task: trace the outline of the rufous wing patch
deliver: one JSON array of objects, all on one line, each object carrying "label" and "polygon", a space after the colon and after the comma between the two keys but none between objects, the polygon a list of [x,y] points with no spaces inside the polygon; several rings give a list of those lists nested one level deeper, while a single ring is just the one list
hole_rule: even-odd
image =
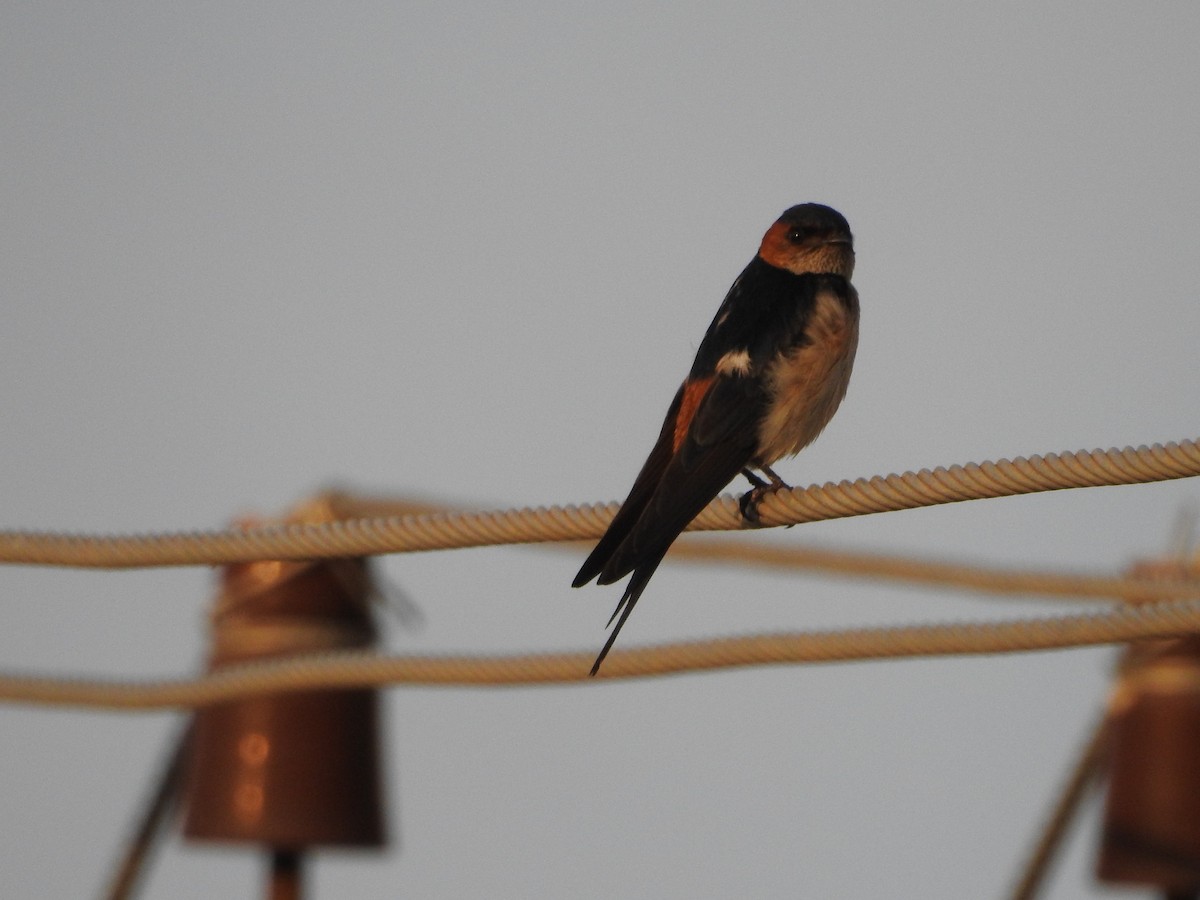
[{"label": "rufous wing patch", "polygon": [[685,381],[682,398],[676,419],[673,442],[673,452],[678,452],[684,441],[691,423],[700,405],[715,379],[715,375],[703,378]]}]

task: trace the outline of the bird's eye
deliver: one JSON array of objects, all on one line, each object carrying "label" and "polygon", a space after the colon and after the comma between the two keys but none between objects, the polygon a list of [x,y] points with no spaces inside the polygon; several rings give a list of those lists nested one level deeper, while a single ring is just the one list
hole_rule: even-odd
[{"label": "bird's eye", "polygon": [[805,230],[797,226],[790,229],[787,234],[787,239],[794,243],[801,243],[807,236]]}]

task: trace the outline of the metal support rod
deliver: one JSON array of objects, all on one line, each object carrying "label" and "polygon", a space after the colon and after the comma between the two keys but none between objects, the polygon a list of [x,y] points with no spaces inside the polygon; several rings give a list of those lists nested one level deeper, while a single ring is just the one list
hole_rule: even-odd
[{"label": "metal support rod", "polygon": [[303,870],[304,854],[303,850],[288,848],[275,848],[271,851],[269,880],[267,896],[268,900],[303,900]]},{"label": "metal support rod", "polygon": [[1020,881],[1011,896],[1013,900],[1033,900],[1037,895],[1045,875],[1059,847],[1067,829],[1088,789],[1098,778],[1106,765],[1110,732],[1110,720],[1106,714],[1095,727],[1048,819],[1034,851],[1027,862]]},{"label": "metal support rod", "polygon": [[111,878],[104,896],[107,900],[127,900],[134,896],[148,859],[163,831],[169,815],[176,808],[191,731],[190,721],[175,739],[166,762],[161,771],[154,791],[147,800],[136,828],[127,841],[122,858]]}]

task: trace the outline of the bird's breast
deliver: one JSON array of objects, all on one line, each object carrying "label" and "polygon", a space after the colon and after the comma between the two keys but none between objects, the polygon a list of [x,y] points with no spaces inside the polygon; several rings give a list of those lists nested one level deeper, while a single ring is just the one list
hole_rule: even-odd
[{"label": "bird's breast", "polygon": [[820,291],[805,326],[803,338],[797,345],[782,353],[765,371],[769,401],[767,410],[760,424],[755,462],[768,467],[781,458],[797,453],[817,437],[833,416],[846,393],[858,341],[858,316],[857,299],[852,287],[846,297],[826,288]]}]

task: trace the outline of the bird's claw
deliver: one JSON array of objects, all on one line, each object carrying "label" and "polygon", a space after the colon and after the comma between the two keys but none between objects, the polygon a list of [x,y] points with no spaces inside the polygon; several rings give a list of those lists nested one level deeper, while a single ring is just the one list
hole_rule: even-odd
[{"label": "bird's claw", "polygon": [[755,488],[742,495],[739,501],[739,510],[744,521],[755,526],[759,524],[759,517],[757,508],[761,498],[754,495],[761,489]]},{"label": "bird's claw", "polygon": [[786,487],[784,484],[762,484],[756,486],[742,496],[739,501],[739,509],[744,520],[754,526],[759,526],[761,522],[759,512],[759,507],[766,496]]}]

